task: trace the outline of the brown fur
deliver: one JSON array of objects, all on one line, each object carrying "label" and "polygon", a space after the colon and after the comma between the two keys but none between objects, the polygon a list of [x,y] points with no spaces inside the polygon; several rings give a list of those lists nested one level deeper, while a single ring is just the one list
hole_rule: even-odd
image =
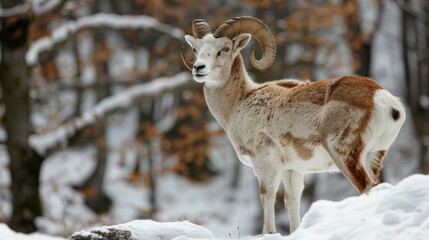
[{"label": "brown fur", "polygon": [[261,149],[267,148],[272,146],[273,145],[273,141],[265,134],[263,133],[259,133],[254,140],[255,144],[254,148],[255,152],[257,152],[261,151]]},{"label": "brown fur", "polygon": [[260,90],[261,90],[269,86],[268,84],[263,84],[261,85],[256,88],[251,90],[246,93],[246,98]]},{"label": "brown fur", "polygon": [[379,178],[382,167],[382,163],[385,156],[386,152],[385,150],[381,150],[377,152],[376,161],[373,166],[373,170],[375,178],[374,181],[376,181],[377,185],[379,182]]},{"label": "brown fur", "polygon": [[327,93],[325,101],[333,100],[338,101],[343,101],[352,106],[361,109],[365,111],[365,115],[361,120],[357,133],[362,134],[366,129],[368,123],[371,117],[374,106],[373,98],[376,90],[383,89],[372,80],[368,78],[357,76],[345,76],[336,80],[330,85],[329,89],[329,93]]},{"label": "brown fur", "polygon": [[305,143],[309,142],[308,141],[304,139],[295,137],[291,134],[289,133],[287,133],[283,135],[284,145],[288,145],[292,144],[296,151],[299,157],[305,160],[307,160],[313,157],[313,153],[312,149],[306,146]]},{"label": "brown fur", "polygon": [[328,79],[318,81],[299,85],[292,89],[290,95],[290,99],[294,102],[311,102],[318,105],[323,105],[330,101],[337,101],[344,102],[354,107],[362,109],[371,109],[373,105],[373,96],[375,91],[382,88],[372,80],[368,78],[352,75],[354,76],[346,76],[338,78]]},{"label": "brown fur", "polygon": [[346,155],[344,157],[346,170],[351,179],[349,179],[357,189],[361,193],[363,193],[372,187],[373,183],[371,179],[365,170],[360,162],[360,156],[364,148],[364,146],[360,137],[359,136],[355,143],[352,147],[350,152]]},{"label": "brown fur", "polygon": [[357,76],[345,76],[333,81],[329,86],[326,96],[325,102],[333,100],[339,101],[343,101],[352,106],[362,109],[369,110],[373,108],[373,97],[376,90],[382,89],[380,86],[370,79],[368,78]]},{"label": "brown fur", "polygon": [[278,81],[274,82],[276,85],[281,87],[288,88],[292,88],[298,86],[300,83],[298,81],[288,80],[284,80],[282,81]]},{"label": "brown fur", "polygon": [[239,149],[240,153],[243,155],[253,156],[253,153],[248,149],[243,146],[240,146]]},{"label": "brown fur", "polygon": [[267,193],[267,192],[264,186],[262,185],[264,184],[260,184],[259,191],[260,194],[262,195]]},{"label": "brown fur", "polygon": [[350,126],[347,126],[342,132],[340,137],[339,140],[340,143],[344,143],[347,138],[349,137],[351,130]]},{"label": "brown fur", "polygon": [[291,89],[290,95],[289,96],[289,100],[292,102],[310,102],[314,104],[321,105],[325,104],[325,97],[327,89],[327,87],[330,82],[329,80],[321,80],[323,81],[319,81],[310,83],[305,83],[295,87],[295,88]]},{"label": "brown fur", "polygon": [[231,72],[230,79],[237,81],[237,80],[241,80],[244,74],[244,68],[243,61],[241,55],[238,55],[234,60],[233,64],[231,68]]},{"label": "brown fur", "polygon": [[230,110],[230,107],[236,105],[238,101],[242,100],[242,99],[246,94],[249,90],[248,86],[244,85],[240,80],[244,78],[245,72],[243,61],[241,56],[239,54],[234,60],[231,70],[230,77],[225,85],[221,88],[214,91],[208,91],[204,90],[205,92],[206,99],[212,96],[211,94],[215,95],[218,102],[218,104],[210,106],[214,108],[210,111],[219,111],[223,113],[223,119],[218,119],[221,125],[228,121],[232,113]]}]

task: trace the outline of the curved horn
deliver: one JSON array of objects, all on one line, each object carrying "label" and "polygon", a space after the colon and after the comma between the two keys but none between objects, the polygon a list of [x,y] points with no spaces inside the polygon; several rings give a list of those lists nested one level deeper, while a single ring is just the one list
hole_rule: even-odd
[{"label": "curved horn", "polygon": [[183,62],[188,69],[192,71],[193,65],[195,61],[196,60],[191,61],[187,60],[185,56],[184,57],[183,49],[183,45],[181,48],[181,57]]},{"label": "curved horn", "polygon": [[275,58],[276,54],[276,44],[274,36],[267,26],[260,20],[256,18],[247,16],[240,17],[236,17],[228,20],[218,27],[214,34],[213,34],[215,38],[223,37],[227,37],[232,39],[239,34],[247,33],[250,34],[258,41],[262,48],[262,58],[259,60],[256,59],[254,52],[255,48],[252,49],[251,56],[251,62],[254,67],[258,69],[264,69],[270,66],[273,62]]},{"label": "curved horn", "polygon": [[202,38],[206,35],[211,33],[211,29],[207,22],[206,23],[204,19],[197,19],[193,21],[192,25],[192,29],[194,37]]}]

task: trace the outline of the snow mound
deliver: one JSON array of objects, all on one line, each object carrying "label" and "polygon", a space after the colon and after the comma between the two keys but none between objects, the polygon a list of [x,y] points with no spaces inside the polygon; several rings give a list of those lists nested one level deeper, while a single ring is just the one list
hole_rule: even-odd
[{"label": "snow mound", "polygon": [[428,239],[429,233],[429,176],[423,175],[413,175],[403,180],[394,187],[386,183],[381,184],[371,190],[368,194],[345,199],[339,202],[323,201],[318,201],[314,203],[304,217],[298,230],[286,239],[298,239],[302,240],[311,239],[316,239],[321,240],[325,239],[336,240],[345,239],[352,240],[356,239],[399,240],[411,240]]},{"label": "snow mound", "polygon": [[72,240],[91,239],[134,239],[138,240],[161,239],[190,239],[188,238],[203,239],[214,238],[213,234],[208,230],[201,226],[199,226],[188,221],[162,223],[149,220],[137,220],[126,223],[107,227],[106,226],[93,228],[90,232],[84,231],[76,232],[71,238]]}]

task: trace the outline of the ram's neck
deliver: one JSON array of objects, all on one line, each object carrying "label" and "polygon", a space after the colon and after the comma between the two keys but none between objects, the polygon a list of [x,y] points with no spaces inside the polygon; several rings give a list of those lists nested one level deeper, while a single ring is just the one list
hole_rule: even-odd
[{"label": "ram's neck", "polygon": [[231,69],[231,72],[227,80],[221,80],[218,82],[224,82],[224,84],[216,86],[205,84],[204,88],[204,92],[207,104],[211,112],[216,119],[221,125],[225,130],[228,126],[228,122],[231,116],[231,115],[239,104],[241,100],[243,100],[249,91],[257,85],[249,77],[245,69],[241,55],[239,54],[235,59]]}]

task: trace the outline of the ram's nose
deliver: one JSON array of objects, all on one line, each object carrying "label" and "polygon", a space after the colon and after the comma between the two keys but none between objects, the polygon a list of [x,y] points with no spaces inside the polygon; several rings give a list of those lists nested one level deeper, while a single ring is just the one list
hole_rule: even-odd
[{"label": "ram's nose", "polygon": [[196,76],[200,77],[204,76],[208,74],[208,68],[204,61],[196,61],[193,66],[193,74]]},{"label": "ram's nose", "polygon": [[197,73],[201,70],[202,70],[206,67],[204,63],[195,63],[193,67]]}]

